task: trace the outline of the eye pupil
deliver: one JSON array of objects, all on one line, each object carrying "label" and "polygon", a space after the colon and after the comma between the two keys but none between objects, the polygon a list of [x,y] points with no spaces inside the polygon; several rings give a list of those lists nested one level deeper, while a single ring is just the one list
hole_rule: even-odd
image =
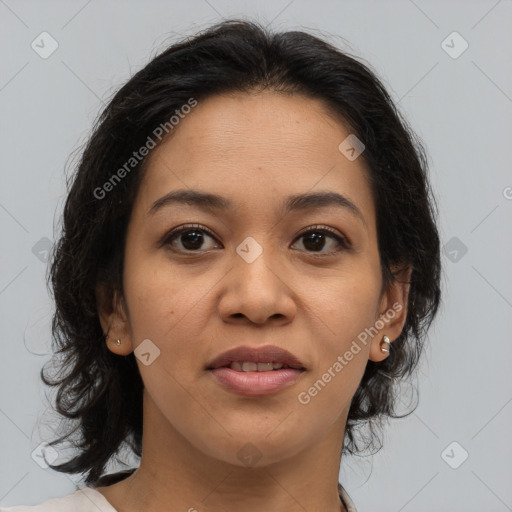
[{"label": "eye pupil", "polygon": [[[203,242],[203,235],[200,231],[194,230],[189,230],[181,235],[181,240],[183,245],[187,250],[191,250],[200,248]],[[192,247],[188,246],[190,241],[192,243]]]},{"label": "eye pupil", "polygon": [[[325,244],[325,235],[322,233],[314,232],[309,233],[311,234],[305,235],[304,244],[304,245],[308,250],[310,249],[315,250],[322,249]],[[313,242],[312,247],[308,247],[308,240]]]}]

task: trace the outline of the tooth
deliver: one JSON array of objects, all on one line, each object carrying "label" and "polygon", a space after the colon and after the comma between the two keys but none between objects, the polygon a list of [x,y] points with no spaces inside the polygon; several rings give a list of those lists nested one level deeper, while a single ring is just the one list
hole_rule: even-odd
[{"label": "tooth", "polygon": [[238,361],[233,361],[229,366],[232,370],[239,371],[253,372],[258,371],[268,371],[277,370],[283,368],[287,368],[287,366],[280,363],[274,363],[270,362],[258,363],[247,361],[248,362]]}]

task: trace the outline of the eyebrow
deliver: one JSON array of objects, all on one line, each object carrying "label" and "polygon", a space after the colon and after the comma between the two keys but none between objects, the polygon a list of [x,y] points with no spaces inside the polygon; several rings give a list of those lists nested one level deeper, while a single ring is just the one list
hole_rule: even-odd
[{"label": "eyebrow", "polygon": [[[233,208],[234,204],[231,200],[219,195],[195,190],[180,189],[172,191],[155,201],[148,211],[148,215],[156,213],[161,208],[177,204],[184,204],[212,212],[219,211],[226,211]],[[366,226],[366,222],[362,213],[358,207],[349,199],[341,194],[330,191],[320,192],[291,195],[287,197],[282,208],[283,214],[314,208],[336,207],[345,209],[361,220]]]}]

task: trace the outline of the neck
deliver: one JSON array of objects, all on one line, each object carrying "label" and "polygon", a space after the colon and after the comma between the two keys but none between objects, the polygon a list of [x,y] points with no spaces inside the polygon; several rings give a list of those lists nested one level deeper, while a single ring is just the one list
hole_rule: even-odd
[{"label": "neck", "polygon": [[338,492],[338,477],[346,416],[335,423],[323,438],[288,456],[264,465],[258,464],[257,449],[246,445],[243,459],[248,465],[236,465],[210,456],[193,444],[170,425],[169,421],[161,416],[157,408],[145,398],[144,412],[143,451],[139,468],[131,476],[116,484],[98,489],[118,512],[130,512],[140,510],[155,512],[168,509],[207,512],[218,512],[232,509],[234,504],[245,512],[305,512],[337,512],[345,510],[340,500]]}]

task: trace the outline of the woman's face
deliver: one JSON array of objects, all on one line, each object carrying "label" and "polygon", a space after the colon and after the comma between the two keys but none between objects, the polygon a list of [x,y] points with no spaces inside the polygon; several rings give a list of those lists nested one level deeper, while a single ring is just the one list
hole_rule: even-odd
[{"label": "woman's face", "polygon": [[[299,95],[288,96],[267,92],[258,95],[240,94],[216,96],[201,102],[175,126],[172,137],[150,153],[147,170],[136,198],[126,240],[123,307],[102,320],[112,336],[123,339],[121,347],[110,349],[123,355],[136,349],[137,362],[145,387],[145,419],[162,442],[177,436],[210,457],[241,466],[247,463],[243,455],[257,455],[259,466],[299,454],[325,437],[342,441],[348,410],[369,358],[379,362],[385,357],[378,347],[384,333],[393,341],[400,333],[405,315],[394,311],[393,321],[384,316],[385,326],[363,343],[365,329],[374,328],[379,316],[406,302],[401,288],[394,287],[383,294],[377,239],[375,209],[362,157],[351,161],[337,148],[351,133],[327,115],[321,103]],[[241,346],[257,348],[273,344],[292,353],[306,370],[277,390],[250,385],[245,394],[224,385],[208,367],[223,352]],[[168,193],[183,191],[220,196],[227,205],[162,200]],[[339,201],[309,202],[297,200],[287,209],[290,196],[336,193]],[[170,237],[170,231],[187,225],[190,231]],[[352,358],[343,356],[352,350]]]}]

